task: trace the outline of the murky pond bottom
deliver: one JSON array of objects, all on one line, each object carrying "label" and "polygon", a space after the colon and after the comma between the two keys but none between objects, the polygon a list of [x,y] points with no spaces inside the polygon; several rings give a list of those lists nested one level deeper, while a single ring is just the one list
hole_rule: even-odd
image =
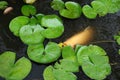
[{"label": "murky pond bottom", "polygon": [[[112,67],[112,71],[111,75],[110,75],[104,80],[120,80],[120,55],[118,54],[118,50],[120,47],[114,41],[113,37],[120,29],[120,12],[119,12],[115,14],[109,14],[104,17],[93,19],[95,20],[90,20],[82,16],[78,19],[72,20],[61,17],[64,23],[65,29],[65,31],[61,37],[51,40],[56,42],[58,42],[57,43],[65,41],[67,39],[78,32],[82,31],[83,30],[88,26],[91,26],[95,28],[96,29],[96,33],[94,39],[91,43],[91,44],[95,44],[101,46],[107,53],[109,57],[111,66]],[[21,0],[17,0],[17,2],[14,0],[8,0],[8,1],[13,8],[14,8],[13,12],[7,15],[3,15],[1,10],[0,13],[0,53],[4,52],[5,51],[13,51],[17,53],[17,58],[19,58],[23,56],[27,57],[26,52],[27,45],[23,44],[19,38],[14,36],[9,30],[8,26],[11,19],[19,15],[21,15],[20,11],[20,7],[24,4],[23,3]],[[49,65],[49,64],[46,65],[38,64],[34,62],[31,63],[33,64],[31,73],[29,74],[25,80],[43,80],[43,76],[42,74],[45,67]],[[55,14],[59,15],[56,11],[52,10],[49,6],[50,6],[50,1],[52,0],[39,0],[33,5],[35,5],[39,13],[48,14]],[[76,74],[78,78],[78,80],[92,80],[86,76],[82,71],[80,68],[80,72],[74,74]],[[90,1],[90,0],[81,1],[77,0],[73,0],[81,4],[82,3]],[[0,80],[2,80],[1,78]]]}]

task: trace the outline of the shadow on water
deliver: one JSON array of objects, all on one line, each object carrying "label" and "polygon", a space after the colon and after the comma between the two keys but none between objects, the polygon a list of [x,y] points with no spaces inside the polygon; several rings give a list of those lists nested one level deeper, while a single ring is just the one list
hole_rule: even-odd
[{"label": "shadow on water", "polygon": [[[79,19],[71,20],[61,17],[64,23],[65,29],[65,31],[62,36],[56,39],[52,40],[53,41],[58,42],[62,42],[66,40],[68,38],[80,31],[85,29],[88,26],[92,26],[96,28],[96,32],[97,32],[95,37],[93,41],[93,45],[94,44],[98,45],[105,49],[108,54],[112,68],[112,73],[105,79],[108,80],[120,80],[120,55],[118,55],[118,52],[117,52],[120,47],[115,43],[113,37],[120,29],[120,12],[119,12],[115,14],[109,14],[104,17],[98,18],[94,20],[90,20],[86,18],[83,16],[82,15]],[[23,4],[22,0],[6,0],[9,2],[9,6],[11,6],[14,8],[13,12],[7,15],[3,15],[1,10],[0,13],[0,53],[1,53],[8,50],[13,51],[17,53],[17,59],[23,56],[26,56],[27,58],[26,51],[27,46],[21,42],[21,40],[17,37],[16,37],[10,32],[8,27],[9,25],[10,20],[15,17],[19,15],[21,15],[20,8],[24,3]],[[44,69],[47,65],[38,64],[33,62],[32,62],[33,64],[31,73],[29,74],[25,80],[43,80],[43,76],[42,74]],[[55,11],[50,8],[50,1],[52,0],[39,0],[33,5],[35,5],[38,11],[39,12],[45,14],[55,14],[59,15],[58,12]],[[78,80],[91,80],[83,73],[81,69],[80,68],[80,72],[76,73]],[[72,0],[81,4],[82,5],[86,4],[92,1],[93,0]],[[109,42],[112,41],[114,42]],[[2,80],[1,78],[0,80]]]}]

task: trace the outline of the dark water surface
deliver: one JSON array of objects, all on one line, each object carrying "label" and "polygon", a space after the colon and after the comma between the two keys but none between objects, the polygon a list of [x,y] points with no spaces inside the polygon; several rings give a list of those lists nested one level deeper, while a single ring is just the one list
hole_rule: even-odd
[{"label": "dark water surface", "polygon": [[[120,29],[120,12],[119,12],[115,14],[109,14],[104,17],[93,19],[95,20],[90,20],[86,18],[82,15],[79,19],[72,20],[66,19],[62,17],[61,17],[64,23],[65,29],[65,31],[62,36],[58,38],[53,40],[53,41],[58,42],[62,42],[66,40],[68,38],[80,31],[84,29],[88,26],[92,26],[96,28],[96,33],[95,38],[92,43],[100,46],[105,49],[110,59],[110,63],[112,67],[112,71],[111,75],[110,75],[104,80],[120,80],[120,55],[118,55],[118,50],[120,47],[114,41],[113,37]],[[27,57],[26,52],[26,50],[27,46],[21,42],[21,40],[17,37],[14,36],[9,30],[8,26],[11,19],[19,15],[21,15],[20,8],[23,4],[22,0],[6,0],[8,1],[10,5],[8,6],[12,6],[14,8],[13,12],[7,15],[3,15],[1,10],[0,13],[0,53],[1,53],[8,50],[13,51],[17,53],[17,59],[23,56]],[[29,74],[25,80],[43,80],[43,76],[42,74],[45,67],[49,65],[36,64],[38,63],[31,62],[33,63],[33,64],[31,73]],[[50,1],[52,0],[39,0],[33,5],[35,5],[39,13],[48,14],[58,14],[59,16],[58,12],[55,11],[50,8]],[[83,73],[81,69],[80,68],[80,72],[74,74],[76,74],[78,78],[78,80],[91,80]],[[89,3],[88,4],[93,0],[71,0],[79,3],[82,5]],[[69,0],[65,0],[63,1],[67,1]],[[2,80],[1,78],[0,80]]]}]

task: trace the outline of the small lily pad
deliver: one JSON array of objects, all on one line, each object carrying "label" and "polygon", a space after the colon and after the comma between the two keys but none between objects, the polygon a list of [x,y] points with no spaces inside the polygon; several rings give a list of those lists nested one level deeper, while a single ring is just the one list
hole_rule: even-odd
[{"label": "small lily pad", "polygon": [[44,16],[41,20],[41,25],[47,29],[44,29],[41,33],[44,37],[49,39],[56,38],[60,36],[61,36],[64,31],[64,26],[61,19],[56,15],[48,15]]},{"label": "small lily pad", "polygon": [[29,23],[29,18],[25,16],[19,16],[11,20],[10,25],[9,23],[9,28],[11,32],[14,32],[12,33],[16,36],[19,36],[19,32],[20,28]]},{"label": "small lily pad", "polygon": [[61,0],[54,0],[51,2],[51,6],[53,9],[58,11],[64,9],[65,5],[63,1]]},{"label": "small lily pad", "polygon": [[52,66],[48,66],[47,69],[46,67],[43,73],[44,80],[56,80],[54,76],[53,71],[54,68]]},{"label": "small lily pad", "polygon": [[25,16],[35,15],[37,12],[36,8],[34,6],[30,5],[23,5],[21,9],[22,14]]},{"label": "small lily pad", "polygon": [[75,2],[69,1],[65,3],[65,5],[66,9],[62,9],[59,11],[60,15],[66,18],[73,19],[79,18],[82,12],[80,4],[79,4]]},{"label": "small lily pad", "polygon": [[63,69],[64,71],[73,72],[78,72],[79,70],[79,66],[77,60],[76,61],[68,59],[64,59],[60,60],[59,64],[57,61],[54,66],[56,69]]},{"label": "small lily pad", "polygon": [[20,30],[20,38],[24,43],[29,45],[30,44],[35,44],[42,43],[43,42],[45,38],[41,35],[41,31],[45,30],[39,25],[27,25],[23,26]]},{"label": "small lily pad", "polygon": [[7,51],[3,53],[0,55],[0,65],[1,63],[0,68],[0,77],[2,77],[6,79],[7,80],[22,80],[30,73],[31,69],[31,62],[26,58],[24,57],[20,58],[15,64],[15,57],[16,57],[15,53],[10,51]]},{"label": "small lily pad", "polygon": [[83,6],[82,10],[84,15],[88,18],[91,19],[95,19],[97,15],[97,13],[91,6],[87,5],[86,5],[84,6]]},{"label": "small lily pad", "polygon": [[36,62],[41,63],[50,63],[56,61],[61,55],[61,49],[58,45],[58,44],[53,42],[49,42],[45,47],[45,48],[44,50],[44,45],[43,44],[31,45],[28,46],[27,53],[30,59]]}]

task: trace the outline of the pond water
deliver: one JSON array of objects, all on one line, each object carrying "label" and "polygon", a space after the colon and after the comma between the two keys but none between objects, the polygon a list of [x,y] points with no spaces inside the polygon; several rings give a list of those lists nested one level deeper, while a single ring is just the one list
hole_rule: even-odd
[{"label": "pond water", "polygon": [[[65,29],[65,31],[62,36],[56,39],[52,40],[53,41],[58,42],[62,42],[64,41],[73,35],[80,31],[84,29],[88,26],[91,26],[95,28],[96,30],[95,38],[94,39],[91,43],[94,44],[101,46],[104,50],[105,49],[109,57],[111,66],[112,66],[112,71],[111,75],[110,75],[104,80],[120,80],[120,55],[118,54],[118,50],[120,47],[114,41],[113,37],[120,29],[120,12],[119,12],[115,14],[109,14],[104,17],[97,18],[93,20],[90,20],[86,18],[82,15],[79,19],[72,20],[61,17],[64,23]],[[0,11],[0,53],[4,52],[5,51],[9,51],[7,50],[13,51],[17,53],[17,58],[19,58],[23,56],[26,56],[27,58],[26,51],[27,45],[23,44],[19,38],[14,36],[9,30],[8,26],[11,19],[19,15],[21,15],[20,11],[20,7],[24,4],[22,1],[23,0],[8,0],[8,1],[10,5],[8,6],[12,6],[14,9],[12,12],[12,13],[5,15],[2,14],[3,11]],[[33,67],[31,73],[29,74],[25,80],[43,80],[43,75],[42,75],[44,68],[49,65],[46,65],[38,64],[34,62],[31,63],[33,63]],[[37,9],[39,13],[48,14],[55,14],[59,15],[58,12],[55,11],[50,8],[50,1],[52,0],[39,0],[34,4]],[[83,73],[81,69],[80,68],[80,72],[74,74],[76,74],[78,78],[78,80],[91,80]],[[75,1],[83,5],[92,1],[93,0],[73,0],[71,1]],[[63,0],[66,1],[68,0]],[[0,80],[2,80],[1,78]]]}]

